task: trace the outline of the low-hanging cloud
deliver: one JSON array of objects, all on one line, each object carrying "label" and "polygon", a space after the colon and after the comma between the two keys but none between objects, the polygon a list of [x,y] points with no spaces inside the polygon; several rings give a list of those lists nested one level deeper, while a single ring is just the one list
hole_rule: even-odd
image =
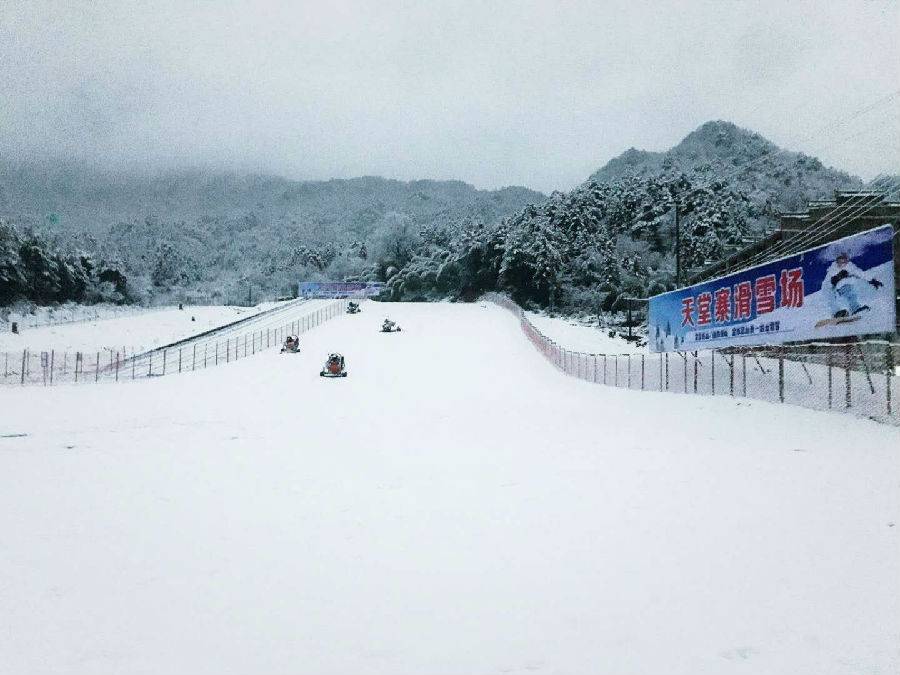
[{"label": "low-hanging cloud", "polygon": [[628,146],[662,150],[708,119],[727,119],[866,178],[900,167],[900,108],[895,98],[840,126],[823,127],[900,88],[899,7],[893,3],[694,3],[500,2],[494,3],[304,2],[0,3],[0,152],[12,160],[55,159],[86,161],[113,168],[156,169],[194,165],[312,179],[376,174],[399,178],[459,178],[483,187],[520,184],[546,191],[569,188]]}]

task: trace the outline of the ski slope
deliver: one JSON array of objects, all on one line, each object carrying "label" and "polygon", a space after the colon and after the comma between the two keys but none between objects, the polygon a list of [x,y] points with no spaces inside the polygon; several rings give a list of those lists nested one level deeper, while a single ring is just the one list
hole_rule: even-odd
[{"label": "ski slope", "polygon": [[[279,355],[275,349],[215,369],[145,381],[100,385],[0,389],[0,671],[25,675],[329,673],[333,674],[588,673],[820,675],[899,672],[900,658],[900,430],[868,421],[763,403],[614,389],[569,379],[548,365],[522,336],[516,319],[500,307],[471,304],[368,304],[361,315],[338,317],[304,336],[300,355]],[[326,381],[318,373],[329,350],[345,354],[350,377]],[[385,314],[399,321],[402,334],[377,332]]]},{"label": "ski slope", "polygon": [[223,306],[186,306],[182,311],[173,306],[151,309],[136,307],[121,311],[113,317],[88,320],[76,320],[32,327],[24,326],[18,334],[0,332],[0,352],[20,352],[26,348],[33,352],[54,350],[61,352],[120,350],[128,353],[139,352],[182,339],[274,308],[288,303],[267,302],[253,307]]}]

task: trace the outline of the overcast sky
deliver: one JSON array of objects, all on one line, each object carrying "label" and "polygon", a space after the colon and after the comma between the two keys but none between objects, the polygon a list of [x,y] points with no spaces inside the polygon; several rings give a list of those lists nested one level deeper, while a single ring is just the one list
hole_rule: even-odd
[{"label": "overcast sky", "polygon": [[900,89],[900,5],[896,2],[663,2],[547,1],[543,2],[343,1],[54,2],[0,0],[0,152],[12,158],[66,158],[147,169],[186,165],[269,172],[307,180],[375,174],[398,178],[458,178],[482,187],[525,185],[539,190],[569,189],[627,147],[663,150],[709,119],[726,119],[759,132],[779,144],[817,155],[827,163],[869,178],[884,170],[900,173],[900,94],[848,122],[856,111]]}]

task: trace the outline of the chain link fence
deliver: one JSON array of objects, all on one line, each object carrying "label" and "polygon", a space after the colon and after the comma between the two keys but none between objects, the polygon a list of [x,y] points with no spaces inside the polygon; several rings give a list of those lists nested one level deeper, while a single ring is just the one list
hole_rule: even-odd
[{"label": "chain link fence", "polygon": [[120,381],[162,376],[199,370],[236,361],[273,347],[280,347],[288,335],[300,335],[345,312],[347,300],[340,300],[304,313],[280,325],[241,331],[239,327],[222,327],[168,346],[136,353],[108,349],[91,353],[83,352],[48,351],[32,352],[25,348],[21,353],[6,352],[0,355],[1,383],[7,385],[53,385],[65,383],[78,383]]},{"label": "chain link fence", "polygon": [[591,382],[628,389],[739,397],[798,405],[813,409],[847,412],[894,424],[900,424],[897,396],[900,342],[878,341],[769,346],[655,354],[597,354],[572,351],[559,345],[536,328],[518,305],[506,296],[489,292],[482,297],[509,310],[518,316],[524,335],[553,364],[568,375]]}]

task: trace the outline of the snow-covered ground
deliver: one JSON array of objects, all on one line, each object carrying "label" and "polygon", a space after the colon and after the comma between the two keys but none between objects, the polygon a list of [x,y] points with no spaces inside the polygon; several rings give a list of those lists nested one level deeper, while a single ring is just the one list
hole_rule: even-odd
[{"label": "snow-covered ground", "polygon": [[[337,318],[304,335],[301,354],[283,356],[272,350],[216,369],[132,383],[0,389],[0,671],[19,674],[448,673],[823,674],[897,673],[900,665],[900,430],[868,421],[758,402],[631,391],[594,385],[561,375],[523,338],[516,318],[493,304],[365,304],[362,315]],[[317,374],[328,351],[344,352],[350,377],[328,381]],[[401,322],[403,333],[381,334],[377,328],[386,313]]]},{"label": "snow-covered ground", "polygon": [[[26,348],[33,352],[55,350],[59,352],[122,350],[128,353],[138,352],[175,341],[264,311],[284,303],[267,302],[253,307],[223,306],[185,306],[183,310],[178,310],[177,306],[160,308],[120,307],[108,313],[102,308],[95,309],[83,305],[81,314],[73,309],[67,315],[70,319],[63,321],[57,316],[56,321],[33,327],[20,325],[20,333],[0,332],[0,352],[20,352]],[[46,319],[48,315],[43,311],[35,320]]]},{"label": "snow-covered ground", "polygon": [[545,314],[527,311],[526,316],[538,330],[561,346],[572,351],[601,354],[633,354],[648,353],[646,346],[641,347],[620,337],[609,337],[609,329],[599,328],[595,325],[587,325],[577,319],[560,317],[551,318]]}]

